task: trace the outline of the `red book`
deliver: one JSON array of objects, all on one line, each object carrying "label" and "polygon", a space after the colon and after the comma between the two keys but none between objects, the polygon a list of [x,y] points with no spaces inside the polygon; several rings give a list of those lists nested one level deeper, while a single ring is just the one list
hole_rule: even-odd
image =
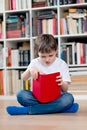
[{"label": "red book", "polygon": [[20,29],[18,30],[12,30],[6,31],[6,37],[9,38],[20,38],[21,36],[21,30]]},{"label": "red book", "polygon": [[0,70],[0,95],[4,95],[4,81],[2,80],[4,80],[3,76],[4,78],[3,74],[3,70]]},{"label": "red book", "polygon": [[63,35],[64,35],[64,27],[63,22],[63,18],[60,18],[60,34]]},{"label": "red book", "polygon": [[59,87],[57,81],[56,83],[56,78],[59,74],[60,76],[60,72],[55,72],[57,73],[45,74],[40,74],[38,75],[38,79],[34,80],[33,78],[33,89],[32,90],[33,94],[37,99],[39,101],[43,103],[51,102],[51,101],[55,100],[59,97],[60,97],[61,92],[60,88],[61,90],[60,85]]},{"label": "red book", "polygon": [[57,34],[57,27],[56,24],[57,26],[57,22],[56,18],[53,18],[52,21],[52,34],[55,35]]},{"label": "red book", "polygon": [[8,57],[7,66],[10,67],[12,66],[12,51],[11,53],[12,49],[11,47],[8,47]]}]

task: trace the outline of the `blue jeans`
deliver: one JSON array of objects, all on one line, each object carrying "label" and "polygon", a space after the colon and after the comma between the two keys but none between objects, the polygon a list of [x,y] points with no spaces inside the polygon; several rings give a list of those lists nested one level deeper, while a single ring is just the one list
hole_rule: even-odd
[{"label": "blue jeans", "polygon": [[63,93],[60,98],[57,99],[51,102],[47,103],[40,103],[33,95],[31,91],[25,90],[20,90],[17,95],[17,100],[21,105],[29,108],[29,114],[46,114],[55,113],[62,112],[62,111],[67,109],[72,106],[73,102],[74,102],[74,98],[73,98],[72,94],[71,94],[67,92]]}]

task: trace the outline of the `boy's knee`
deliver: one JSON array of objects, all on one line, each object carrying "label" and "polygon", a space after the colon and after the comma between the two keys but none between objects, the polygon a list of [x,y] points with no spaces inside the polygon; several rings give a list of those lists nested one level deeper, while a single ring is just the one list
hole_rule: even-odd
[{"label": "boy's knee", "polygon": [[20,92],[19,90],[16,96],[18,98],[19,96],[20,98],[24,90],[20,90]]},{"label": "boy's knee", "polygon": [[62,96],[64,96],[62,99],[62,104],[65,104],[67,106],[68,105],[72,105],[74,101],[74,99],[73,95],[69,93],[66,93]]},{"label": "boy's knee", "polygon": [[69,102],[73,103],[74,102],[74,98],[72,94],[70,93],[68,93],[67,100]]}]

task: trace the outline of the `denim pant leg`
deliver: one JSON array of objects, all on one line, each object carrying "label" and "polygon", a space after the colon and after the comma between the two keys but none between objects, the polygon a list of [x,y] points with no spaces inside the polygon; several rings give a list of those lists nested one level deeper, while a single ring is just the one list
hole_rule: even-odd
[{"label": "denim pant leg", "polygon": [[26,106],[31,106],[37,104],[38,104],[38,103],[37,99],[33,96],[32,92],[28,90],[20,90],[17,94],[17,100],[21,105]]},{"label": "denim pant leg", "polygon": [[73,96],[71,96],[73,95],[69,93],[66,93],[62,94],[60,98],[52,102],[44,104],[39,103],[35,105],[31,106],[29,106],[29,114],[33,114],[31,115],[36,114],[45,114],[56,113],[61,112],[66,109],[67,109],[73,104],[74,100]]},{"label": "denim pant leg", "polygon": [[29,108],[29,114],[43,114],[56,113],[61,112],[63,110],[67,109],[73,104],[74,100],[73,96],[71,95],[73,94],[67,93],[68,92],[62,94],[61,97],[54,101],[49,103],[42,103],[38,102],[34,96],[33,96],[31,91],[24,90],[20,90],[22,91],[19,91],[17,95],[17,99],[20,104],[24,106],[28,106]]}]

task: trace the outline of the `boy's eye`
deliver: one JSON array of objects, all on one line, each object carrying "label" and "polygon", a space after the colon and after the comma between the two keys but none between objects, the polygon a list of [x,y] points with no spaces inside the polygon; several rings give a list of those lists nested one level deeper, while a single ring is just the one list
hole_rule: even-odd
[{"label": "boy's eye", "polygon": [[49,57],[52,57],[54,55],[49,55]]},{"label": "boy's eye", "polygon": [[41,58],[45,58],[45,56],[41,56]]},{"label": "boy's eye", "polygon": [[[41,58],[46,58],[46,56],[41,56]],[[52,57],[54,55],[50,55],[47,57]]]},{"label": "boy's eye", "polygon": [[[46,56],[41,56],[41,58],[46,58]],[[54,55],[50,55],[47,57],[52,57]]]}]

